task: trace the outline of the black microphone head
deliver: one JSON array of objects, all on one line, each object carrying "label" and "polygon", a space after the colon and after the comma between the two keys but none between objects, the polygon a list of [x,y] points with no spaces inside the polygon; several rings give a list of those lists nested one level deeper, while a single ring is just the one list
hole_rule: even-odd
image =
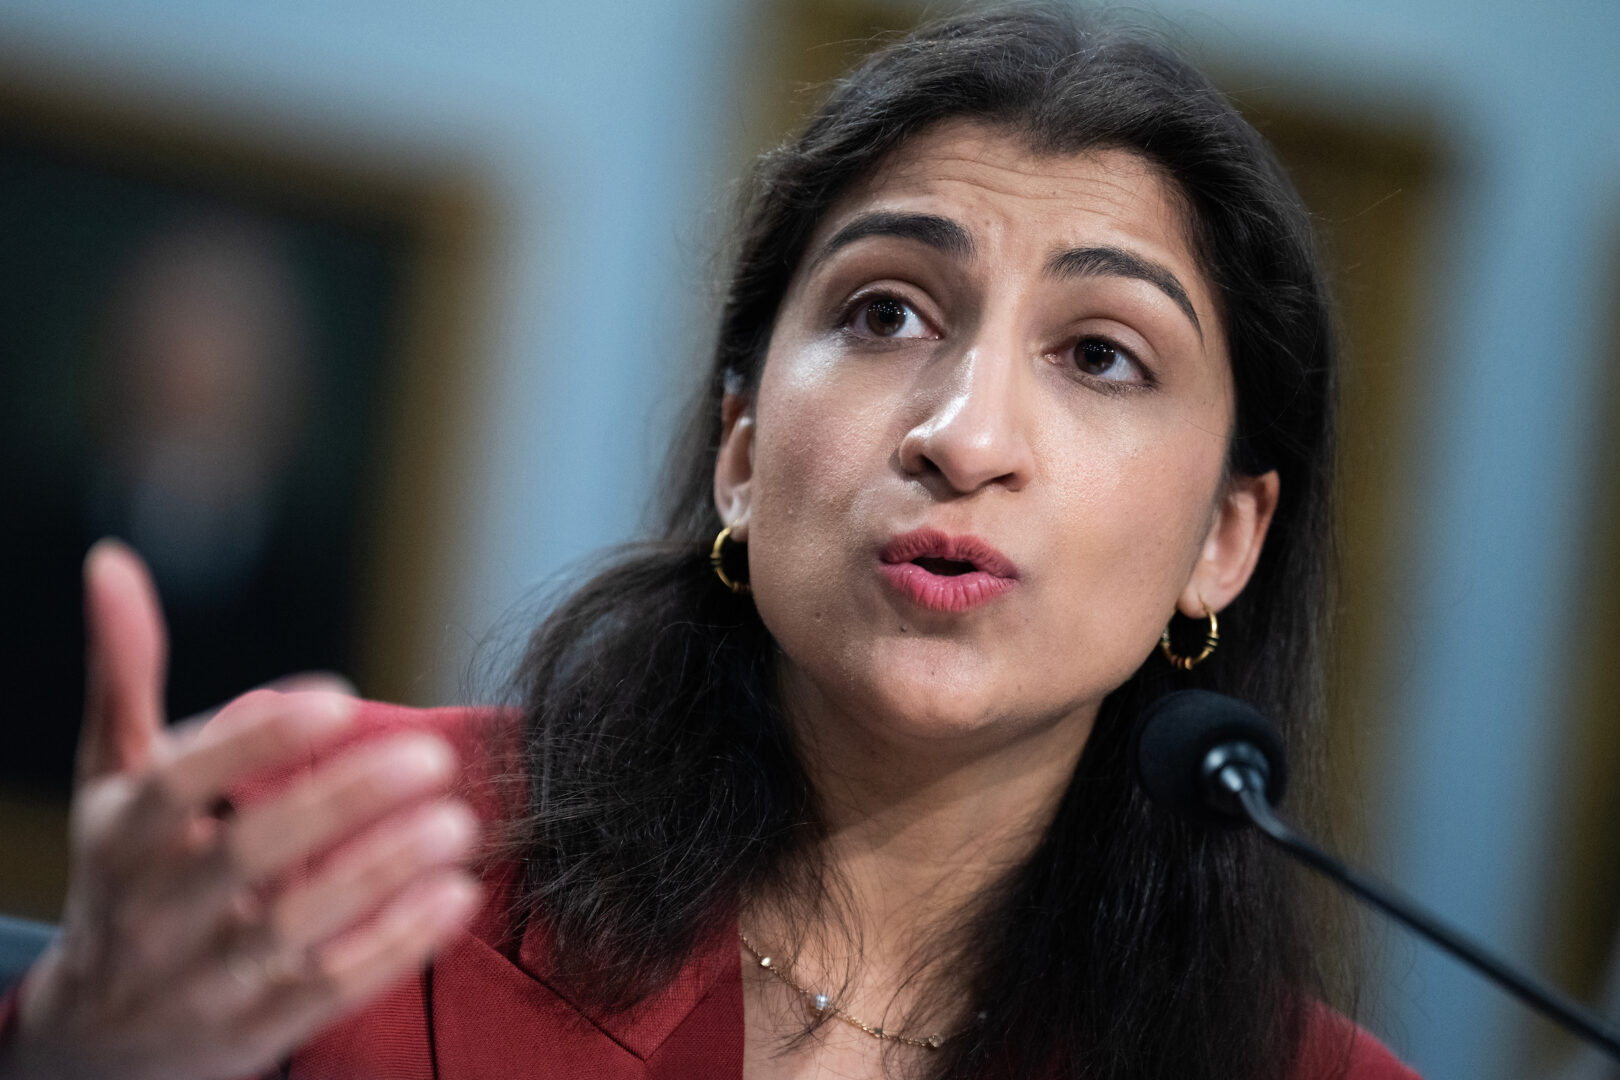
[{"label": "black microphone head", "polygon": [[1215,748],[1243,744],[1254,748],[1266,764],[1266,795],[1273,806],[1280,802],[1286,787],[1286,760],[1282,740],[1272,724],[1254,708],[1236,699],[1206,690],[1182,690],[1166,695],[1150,705],[1140,718],[1136,741],[1136,761],[1138,780],[1151,799],[1182,815],[1208,824],[1239,824],[1244,820],[1213,797],[1206,761]]}]

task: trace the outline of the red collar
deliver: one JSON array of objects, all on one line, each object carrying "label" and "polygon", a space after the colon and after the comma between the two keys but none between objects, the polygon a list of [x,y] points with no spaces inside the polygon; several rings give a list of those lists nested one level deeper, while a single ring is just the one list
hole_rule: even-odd
[{"label": "red collar", "polygon": [[[689,1075],[720,1076],[740,1071],[743,1040],[740,955],[733,927],[724,927],[704,942],[670,983],[630,1010],[612,1013],[579,1003],[553,977],[552,938],[545,924],[533,920],[513,949],[506,914],[514,872],[488,874],[491,898],[466,937],[435,960],[428,1008],[439,1080],[515,1076],[521,1062],[557,1062],[556,1075],[617,1075],[616,1060],[629,1076],[647,1076],[656,1054],[670,1060],[675,1069],[653,1068],[651,1075],[688,1075],[674,1060],[707,1053],[708,1069]],[[691,1020],[693,1038],[669,1046],[672,1035]],[[561,1067],[566,1061],[579,1066],[581,1071]],[[727,1070],[726,1059],[735,1059],[735,1069]]]}]

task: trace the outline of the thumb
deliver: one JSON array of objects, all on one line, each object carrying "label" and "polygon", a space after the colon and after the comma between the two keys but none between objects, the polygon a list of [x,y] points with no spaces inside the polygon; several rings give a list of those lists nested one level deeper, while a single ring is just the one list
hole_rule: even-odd
[{"label": "thumb", "polygon": [[78,772],[80,783],[105,773],[126,771],[144,766],[150,759],[163,725],[163,697],[167,640],[156,591],[146,567],[130,548],[115,539],[102,539],[91,548],[84,563],[85,613],[88,646],[85,720],[79,743]]}]

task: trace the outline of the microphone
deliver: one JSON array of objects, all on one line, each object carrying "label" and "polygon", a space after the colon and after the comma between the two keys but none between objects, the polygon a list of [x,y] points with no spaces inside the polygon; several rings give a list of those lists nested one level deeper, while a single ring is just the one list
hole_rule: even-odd
[{"label": "microphone", "polygon": [[1284,851],[1432,941],[1560,1025],[1620,1061],[1620,1031],[1559,992],[1510,966],[1400,893],[1329,854],[1279,818],[1273,809],[1286,788],[1286,758],[1281,738],[1267,719],[1247,704],[1208,690],[1181,690],[1157,700],[1144,712],[1137,730],[1135,758],[1139,783],[1152,800],[1193,821],[1220,828],[1251,824]]}]

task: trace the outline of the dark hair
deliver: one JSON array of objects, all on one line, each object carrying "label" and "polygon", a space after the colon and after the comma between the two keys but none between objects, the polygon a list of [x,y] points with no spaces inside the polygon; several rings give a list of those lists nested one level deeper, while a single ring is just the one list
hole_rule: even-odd
[{"label": "dark hair", "polygon": [[1041,155],[1121,148],[1157,166],[1183,200],[1193,250],[1217,297],[1237,393],[1228,469],[1249,475],[1278,470],[1282,494],[1263,554],[1247,589],[1223,614],[1221,652],[1189,674],[1154,656],[1106,700],[1054,821],[1032,855],[964,917],[956,973],[967,973],[976,1011],[990,1016],[921,1065],[939,1076],[1208,1077],[1282,1077],[1292,1067],[1316,982],[1295,884],[1249,834],[1193,828],[1148,803],[1135,785],[1128,749],[1134,717],[1157,695],[1192,684],[1237,695],[1277,719],[1297,756],[1322,707],[1321,649],[1330,557],[1329,511],[1335,336],[1307,215],[1265,143],[1201,74],[1148,33],[1106,25],[1058,5],[1026,4],[974,10],[932,24],[878,51],[834,88],[801,137],[761,160],[746,208],[711,371],[672,461],[662,538],[632,549],[560,605],[534,634],[521,672],[531,816],[523,825],[532,910],[553,927],[559,975],[605,1006],[627,1006],[669,980],[704,938],[734,923],[741,898],[817,884],[817,803],[782,718],[773,683],[776,646],[748,600],[730,594],[709,571],[707,549],[721,525],[711,495],[723,392],[756,384],[781,299],[812,232],[837,198],[918,133],[949,119],[973,119],[1019,137]]}]

